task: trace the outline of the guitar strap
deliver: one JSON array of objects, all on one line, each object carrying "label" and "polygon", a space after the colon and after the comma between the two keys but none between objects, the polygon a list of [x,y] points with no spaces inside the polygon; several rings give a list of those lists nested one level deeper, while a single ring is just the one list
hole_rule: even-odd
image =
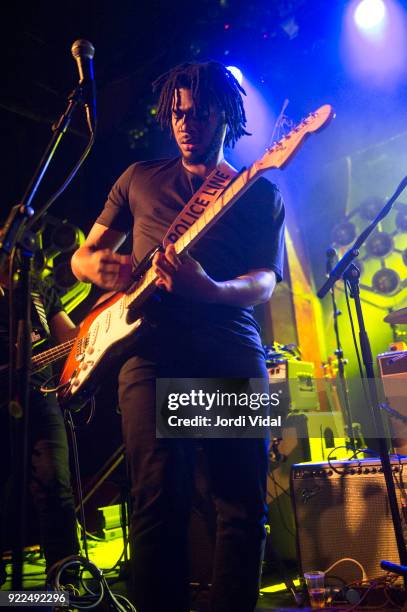
[{"label": "guitar strap", "polygon": [[31,290],[31,296],[32,302],[36,311],[41,324],[45,331],[48,336],[50,335],[50,330],[47,318],[45,309],[44,300],[40,292],[37,288],[33,286]]},{"label": "guitar strap", "polygon": [[163,247],[166,248],[169,244],[173,244],[204,214],[207,207],[219,198],[219,197],[240,173],[225,161],[221,161],[205,180],[197,192],[195,192],[189,201],[179,213],[168,230],[163,240]]}]

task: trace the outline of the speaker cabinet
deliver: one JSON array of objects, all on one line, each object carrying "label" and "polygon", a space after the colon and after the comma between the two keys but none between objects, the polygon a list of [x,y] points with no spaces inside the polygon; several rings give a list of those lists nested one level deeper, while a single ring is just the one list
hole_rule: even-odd
[{"label": "speaker cabinet", "polygon": [[290,413],[285,420],[282,430],[282,438],[278,445],[278,453],[273,452],[273,446],[271,449],[268,474],[267,491],[271,544],[283,560],[295,560],[297,555],[296,544],[295,523],[290,492],[290,477],[292,466],[297,463],[308,461],[320,461],[328,458],[329,453],[331,459],[345,456],[344,424],[342,414],[338,412],[318,412]]},{"label": "speaker cabinet", "polygon": [[[380,354],[377,358],[379,371],[386,400],[390,407],[405,419],[407,418],[407,351],[399,351]],[[395,416],[390,416],[389,421],[390,431],[395,452],[402,455],[407,455],[407,423]]]},{"label": "speaker cabinet", "polygon": [[[363,459],[358,461],[336,461],[293,465],[291,477],[291,490],[297,533],[297,546],[302,572],[309,570],[326,570],[336,562],[346,558],[355,560],[342,562],[336,565],[329,574],[346,583],[362,579],[362,571],[358,563],[363,567],[367,578],[372,579],[384,574],[380,567],[380,560],[388,560],[399,564],[399,559],[384,477],[379,460]],[[407,457],[391,462],[396,486],[399,508],[406,493],[402,475],[406,470]],[[402,513],[404,534],[406,531],[405,518]]]}]

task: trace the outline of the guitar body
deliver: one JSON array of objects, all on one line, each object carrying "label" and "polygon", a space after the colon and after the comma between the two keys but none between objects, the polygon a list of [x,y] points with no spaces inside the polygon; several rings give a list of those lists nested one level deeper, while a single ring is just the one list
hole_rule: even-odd
[{"label": "guitar body", "polygon": [[132,320],[128,316],[132,313],[125,307],[125,293],[117,292],[96,306],[82,322],[73,346],[69,354],[60,378],[59,389],[57,393],[59,403],[64,408],[74,399],[82,402],[87,401],[97,388],[114,361],[129,345],[135,343],[145,320],[140,316]]}]

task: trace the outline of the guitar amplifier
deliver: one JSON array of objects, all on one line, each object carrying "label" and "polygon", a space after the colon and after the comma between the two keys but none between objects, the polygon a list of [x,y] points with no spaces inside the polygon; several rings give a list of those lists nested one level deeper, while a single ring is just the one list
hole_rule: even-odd
[{"label": "guitar amplifier", "polygon": [[315,368],[314,363],[296,360],[281,360],[274,362],[272,361],[267,364],[270,385],[275,386],[282,389],[282,408],[281,412],[284,414],[293,410],[306,411],[315,411],[320,409],[319,400],[315,378]]},{"label": "guitar amplifier", "polygon": [[[363,578],[362,566],[367,579],[373,579],[386,573],[380,568],[380,561],[385,559],[400,564],[385,482],[380,461],[376,459],[363,459],[357,460],[302,464],[294,465],[291,474],[291,492],[297,531],[297,549],[302,572],[309,570],[320,570],[325,571],[338,561],[348,559],[339,563],[328,574],[333,578],[329,582],[349,583]],[[400,509],[404,508],[402,501],[407,497],[402,473],[407,471],[407,458],[401,458],[400,461],[392,460],[392,469],[396,483],[397,497]],[[402,521],[404,534],[406,538],[406,515],[402,512]]]},{"label": "guitar amplifier", "polygon": [[[377,356],[378,367],[383,387],[384,395],[389,406],[407,420],[407,351],[396,351],[394,352],[384,353]],[[395,416],[389,416],[389,420],[390,430],[395,452],[402,455],[407,455],[407,424]]]},{"label": "guitar amplifier", "polygon": [[290,476],[293,465],[301,462],[310,461],[315,462],[324,460],[328,458],[346,458],[345,439],[345,431],[342,413],[336,412],[330,413],[320,411],[316,412],[297,413],[293,412],[289,413],[283,424],[281,438],[277,445],[277,455],[274,451],[275,444],[271,446],[267,485],[267,493],[268,515],[271,531],[271,545],[281,558],[287,560],[295,560],[297,556],[295,540],[295,523],[290,492]]}]

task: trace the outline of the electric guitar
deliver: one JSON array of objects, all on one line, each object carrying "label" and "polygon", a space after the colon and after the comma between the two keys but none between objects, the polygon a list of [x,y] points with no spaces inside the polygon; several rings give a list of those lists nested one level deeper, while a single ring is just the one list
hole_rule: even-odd
[{"label": "electric guitar", "polygon": [[[151,266],[151,261],[154,255],[162,246],[158,246],[146,258],[135,271],[136,280],[126,292],[117,292],[95,307],[83,321],[63,370],[57,394],[60,404],[64,406],[74,399],[85,401],[96,389],[111,365],[112,361],[130,345],[134,344],[144,327],[143,305],[156,289],[155,283],[156,277]],[[283,168],[293,156],[307,136],[318,131],[328,123],[334,115],[331,105],[324,105],[305,119],[288,134],[266,151],[264,155],[247,169],[243,170],[212,204],[207,207],[204,215],[200,216],[174,244],[177,254],[181,254],[196,243],[257,179],[266,171],[272,168]]]}]

